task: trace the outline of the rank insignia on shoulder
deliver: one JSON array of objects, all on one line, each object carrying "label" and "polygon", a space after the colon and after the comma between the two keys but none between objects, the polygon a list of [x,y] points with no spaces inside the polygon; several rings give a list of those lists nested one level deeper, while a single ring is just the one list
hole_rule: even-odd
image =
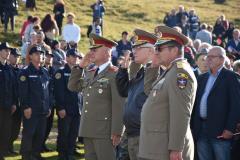
[{"label": "rank insignia on shoulder", "polygon": [[177,85],[180,89],[184,89],[186,86],[189,78],[187,74],[183,73],[178,73],[177,76]]},{"label": "rank insignia on shoulder", "polygon": [[20,81],[24,82],[25,80],[26,82],[26,77],[22,75],[20,78]]},{"label": "rank insignia on shoulder", "polygon": [[61,78],[61,74],[60,73],[56,73],[55,76],[56,79],[60,79]]},{"label": "rank insignia on shoulder", "polygon": [[182,61],[178,61],[177,63],[176,61],[177,67],[178,68],[183,68],[184,63]]}]

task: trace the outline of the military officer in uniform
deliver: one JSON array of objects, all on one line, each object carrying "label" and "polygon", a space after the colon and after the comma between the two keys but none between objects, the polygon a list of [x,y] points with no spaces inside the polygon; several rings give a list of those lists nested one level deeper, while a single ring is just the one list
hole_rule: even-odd
[{"label": "military officer in uniform", "polygon": [[[115,160],[115,146],[119,144],[123,126],[122,121],[122,111],[124,100],[118,93],[116,86],[115,78],[118,68],[114,67],[110,62],[111,54],[111,48],[117,45],[115,42],[99,36],[92,34],[89,36],[93,39],[93,44],[90,48],[90,52],[85,55],[79,66],[73,68],[71,74],[69,81],[68,86],[71,91],[83,91],[83,107],[80,125],[80,136],[84,137],[85,157],[86,160]],[[91,68],[87,68],[92,61],[96,65]]]},{"label": "military officer in uniform", "polygon": [[188,38],[171,28],[164,26],[158,26],[159,31],[162,33],[162,37],[155,43],[155,51],[159,58],[159,63],[167,68],[165,72],[153,83],[152,89],[143,107],[141,115],[141,123],[139,157],[145,160],[193,160],[194,152],[194,146],[190,126],[190,118],[196,93],[197,85],[196,79],[190,65],[188,63],[183,57],[183,46],[189,43]]},{"label": "military officer in uniform", "polygon": [[74,159],[74,152],[76,141],[78,134],[80,119],[80,115],[78,101],[79,103],[78,92],[76,91],[70,91],[67,87],[69,79],[71,72],[71,68],[76,65],[78,60],[81,56],[78,51],[78,50],[74,48],[69,50],[68,49],[66,56],[66,60],[67,62],[64,67],[59,69],[55,74],[54,81],[54,88],[55,94],[56,104],[58,119],[58,129],[57,146],[57,150],[59,154],[59,159],[62,160],[70,160]]},{"label": "military officer in uniform", "polygon": [[15,86],[15,94],[16,110],[13,114],[12,116],[12,120],[11,135],[9,146],[9,153],[12,154],[16,154],[16,152],[14,150],[13,144],[14,142],[18,137],[20,131],[22,115],[21,113],[20,104],[18,93],[17,79],[20,71],[19,63],[21,54],[19,50],[16,48],[12,48],[11,51],[9,59],[10,69],[11,67],[13,74],[14,72]]},{"label": "military officer in uniform", "polygon": [[35,159],[39,160],[43,159],[40,154],[42,148],[42,144],[44,139],[46,126],[47,117],[51,114],[50,108],[49,89],[50,85],[50,80],[48,72],[45,68],[40,65],[44,60],[44,52],[40,46],[35,45],[29,50],[30,60],[30,64],[24,68],[21,72],[19,76],[19,94],[21,105],[23,112],[23,129],[22,134],[21,149],[20,151],[22,155],[22,160],[30,160]]},{"label": "military officer in uniform", "polygon": [[8,151],[9,143],[11,132],[11,125],[12,113],[16,112],[15,92],[15,83],[14,74],[11,69],[9,65],[7,63],[8,57],[9,59],[10,52],[12,48],[9,46],[7,42],[3,42],[5,43],[0,44],[0,160],[4,160],[3,156],[4,157]]}]

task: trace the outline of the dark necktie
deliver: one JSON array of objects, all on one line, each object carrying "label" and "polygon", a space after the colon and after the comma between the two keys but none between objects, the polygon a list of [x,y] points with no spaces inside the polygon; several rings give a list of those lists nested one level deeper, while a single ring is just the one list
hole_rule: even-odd
[{"label": "dark necktie", "polygon": [[99,68],[97,68],[94,74],[94,79],[98,74]]}]

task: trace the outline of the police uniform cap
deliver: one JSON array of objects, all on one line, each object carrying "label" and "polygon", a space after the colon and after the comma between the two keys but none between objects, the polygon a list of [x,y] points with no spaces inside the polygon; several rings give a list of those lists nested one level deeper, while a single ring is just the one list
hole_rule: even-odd
[{"label": "police uniform cap", "polygon": [[158,46],[168,44],[169,42],[173,42],[173,41],[183,46],[187,45],[189,42],[189,38],[184,35],[181,33],[172,28],[165,26],[157,26],[156,29],[161,32],[162,35],[155,44],[155,46]]},{"label": "police uniform cap", "polygon": [[90,49],[94,49],[99,48],[103,46],[108,47],[106,48],[111,48],[118,45],[117,44],[116,42],[103,37],[99,36],[95,34],[92,33],[88,36],[92,39],[92,43],[90,47],[88,48]]},{"label": "police uniform cap", "polygon": [[48,55],[52,57],[54,57],[54,54],[53,56],[52,51],[47,49],[46,51],[45,49],[45,55],[48,56]]},{"label": "police uniform cap", "polygon": [[30,55],[34,53],[37,53],[44,54],[45,52],[42,48],[41,46],[34,46],[30,49],[29,53]]},{"label": "police uniform cap", "polygon": [[[133,46],[133,48],[138,47],[144,45],[146,45],[146,47],[149,46],[149,47],[154,45],[156,42],[158,38],[157,36],[147,31],[140,29],[136,29],[135,28],[134,33],[137,38],[137,40]],[[149,45],[146,44],[151,44]]]},{"label": "police uniform cap", "polygon": [[10,49],[11,51],[12,47],[7,43],[9,42],[4,42],[0,44],[0,50],[6,49]]},{"label": "police uniform cap", "polygon": [[77,57],[82,58],[81,52],[80,54],[79,51],[77,49],[73,48],[72,48],[68,50],[66,54],[67,57],[72,56],[73,56]]},{"label": "police uniform cap", "polygon": [[11,54],[15,56],[21,56],[20,52],[18,48],[12,48],[10,54]]}]

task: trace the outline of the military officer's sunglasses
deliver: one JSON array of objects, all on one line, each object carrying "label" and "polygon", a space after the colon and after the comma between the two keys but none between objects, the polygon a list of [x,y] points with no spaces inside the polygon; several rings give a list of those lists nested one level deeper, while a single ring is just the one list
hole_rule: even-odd
[{"label": "military officer's sunglasses", "polygon": [[166,48],[172,48],[176,46],[167,46],[163,47],[159,46],[156,46],[155,49],[156,52],[161,52]]}]

